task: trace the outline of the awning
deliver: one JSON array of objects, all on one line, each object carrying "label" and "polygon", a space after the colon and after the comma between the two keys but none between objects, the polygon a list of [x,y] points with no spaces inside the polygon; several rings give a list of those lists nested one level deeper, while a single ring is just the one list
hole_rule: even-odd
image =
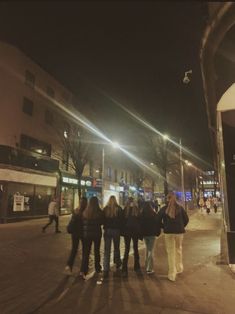
[{"label": "awning", "polygon": [[48,186],[52,187],[56,187],[57,183],[57,179],[56,176],[50,176],[32,173],[23,172],[10,169],[0,169],[0,181],[7,181],[11,182],[24,183],[38,185]]},{"label": "awning", "polygon": [[231,85],[223,95],[218,103],[217,107],[217,111],[223,112],[233,110],[235,110],[235,83]]}]

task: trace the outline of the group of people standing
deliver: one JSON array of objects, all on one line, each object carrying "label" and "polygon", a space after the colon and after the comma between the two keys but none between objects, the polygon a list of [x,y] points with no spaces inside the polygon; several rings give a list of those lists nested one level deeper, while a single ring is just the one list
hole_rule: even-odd
[{"label": "group of people standing", "polygon": [[[157,213],[150,202],[144,202],[140,208],[132,197],[129,198],[123,210],[118,204],[115,196],[111,196],[107,204],[102,210],[99,205],[98,197],[91,197],[89,201],[84,197],[81,199],[79,208],[75,210],[67,227],[67,231],[71,234],[72,244],[72,248],[65,269],[66,274],[71,274],[80,242],[82,247],[82,258],[80,270],[80,276],[85,280],[88,273],[89,267],[89,260],[92,244],[94,244],[95,272],[99,273],[103,272],[103,277],[108,279],[110,271],[110,258],[112,241],[114,246],[114,263],[118,271],[119,269],[124,277],[128,276],[128,263],[131,240],[133,244],[134,258],[134,271],[141,272],[139,252],[138,248],[139,240],[144,240],[146,248],[145,269],[148,275],[154,273],[153,254],[155,240],[160,234],[162,228],[164,232],[166,248],[168,257],[168,279],[172,281],[176,281],[176,274],[183,272],[182,253],[182,244],[184,231],[189,219],[184,209],[178,204],[174,193],[169,193],[166,200],[166,206],[162,207]],[[102,235],[102,225],[103,227],[104,247],[103,270],[102,269],[100,255],[100,247]],[[122,260],[120,254],[120,237],[123,236],[125,245],[124,256]]]},{"label": "group of people standing", "polygon": [[205,197],[201,197],[198,202],[198,204],[201,210],[202,213],[204,207],[204,209],[206,209],[207,214],[211,214],[210,213],[213,208],[215,214],[216,213],[217,213],[219,201],[218,201],[217,197],[212,197],[212,196],[207,198]]}]

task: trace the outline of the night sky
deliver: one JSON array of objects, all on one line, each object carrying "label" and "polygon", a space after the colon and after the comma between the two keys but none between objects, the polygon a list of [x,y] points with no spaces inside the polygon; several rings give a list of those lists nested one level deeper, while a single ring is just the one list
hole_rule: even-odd
[{"label": "night sky", "polygon": [[[197,1],[178,2],[116,1],[91,2],[87,1],[31,2],[0,2],[0,38],[16,45],[72,91],[77,96],[79,110],[95,121],[98,126],[121,142],[133,144],[135,134],[143,129],[136,124],[108,98],[107,94],[123,105],[134,110],[161,131],[177,138],[181,137],[184,144],[205,159],[210,160],[211,152],[200,70],[199,53],[201,37],[206,24],[206,16],[205,3]],[[182,83],[184,72],[193,69],[192,82],[187,85]]]}]

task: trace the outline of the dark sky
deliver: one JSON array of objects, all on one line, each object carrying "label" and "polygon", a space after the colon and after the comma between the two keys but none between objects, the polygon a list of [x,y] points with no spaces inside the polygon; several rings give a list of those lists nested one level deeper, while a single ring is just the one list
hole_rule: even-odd
[{"label": "dark sky", "polygon": [[[129,142],[125,135],[129,132],[136,133],[137,127],[128,122],[126,115],[107,97],[101,94],[100,89],[124,105],[133,109],[159,129],[177,138],[182,137],[183,143],[205,158],[210,158],[210,145],[202,87],[199,57],[200,40],[205,26],[205,3],[197,1],[177,2],[119,1],[101,1],[91,2],[87,1],[21,2],[10,2],[0,2],[0,38],[15,44],[44,68],[73,91],[78,97],[81,111],[89,113],[92,109],[97,119],[96,124],[111,132],[111,137],[116,136],[122,141]],[[184,72],[189,69],[193,70],[192,82],[187,85],[182,83]],[[130,131],[126,132],[122,125],[128,125]]]}]

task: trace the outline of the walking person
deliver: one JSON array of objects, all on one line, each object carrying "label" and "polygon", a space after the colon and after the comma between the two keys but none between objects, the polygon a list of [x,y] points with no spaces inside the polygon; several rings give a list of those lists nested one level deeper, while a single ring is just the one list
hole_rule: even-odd
[{"label": "walking person", "polygon": [[209,198],[208,197],[205,204],[206,206],[206,211],[208,215],[210,214],[211,202]]},{"label": "walking person", "polygon": [[143,209],[142,216],[142,232],[146,248],[145,268],[148,275],[154,273],[153,264],[153,254],[156,237],[157,236],[159,236],[161,231],[159,222],[157,220],[157,215],[153,207],[152,207],[150,202],[145,202]]},{"label": "walking person", "polygon": [[201,210],[201,212],[203,212],[204,204],[205,206],[204,201],[202,197],[199,199],[199,206]]},{"label": "walking person", "polygon": [[55,196],[51,201],[48,206],[48,211],[49,221],[43,228],[42,226],[42,231],[44,234],[46,230],[49,225],[51,225],[55,220],[55,233],[61,233],[61,231],[59,229],[59,207],[58,200]]},{"label": "walking person", "polygon": [[86,197],[82,197],[78,208],[76,209],[75,210],[67,227],[67,231],[71,234],[71,240],[72,246],[71,250],[65,269],[65,273],[71,276],[75,258],[76,257],[80,241],[82,245],[82,252],[83,250],[83,240],[82,217],[83,213],[87,206],[87,199]]},{"label": "walking person", "polygon": [[218,201],[217,197],[214,197],[213,199],[213,203],[214,213],[217,213],[218,205]]},{"label": "walking person", "polygon": [[99,205],[98,198],[94,196],[90,199],[87,207],[83,212],[82,216],[83,236],[83,252],[80,273],[85,280],[88,272],[89,259],[92,243],[94,243],[95,269],[97,271],[95,272],[100,273],[102,268],[100,264],[100,246],[102,234],[101,226],[103,223],[104,218],[103,213]]},{"label": "walking person", "polygon": [[176,275],[183,272],[182,252],[182,248],[183,236],[185,232],[185,227],[188,223],[189,219],[187,214],[183,207],[177,203],[175,194],[172,192],[167,195],[167,205],[160,209],[159,213],[157,215],[159,222],[163,224],[164,235],[166,248],[168,259],[168,278],[171,282],[176,280]]},{"label": "walking person", "polygon": [[104,278],[107,278],[109,276],[110,266],[110,261],[111,245],[113,240],[114,250],[114,261],[117,271],[121,267],[120,248],[120,232],[122,224],[122,208],[118,205],[115,195],[111,195],[108,202],[104,209],[104,259],[103,266]]},{"label": "walking person", "polygon": [[127,202],[126,207],[125,205],[123,216],[124,216],[122,234],[124,237],[125,246],[124,259],[123,257],[122,272],[123,276],[128,276],[128,262],[130,247],[131,239],[133,243],[134,255],[134,269],[136,272],[140,272],[139,254],[138,247],[138,241],[139,239],[143,239],[141,232],[141,213],[140,209],[132,197],[130,197]]}]

